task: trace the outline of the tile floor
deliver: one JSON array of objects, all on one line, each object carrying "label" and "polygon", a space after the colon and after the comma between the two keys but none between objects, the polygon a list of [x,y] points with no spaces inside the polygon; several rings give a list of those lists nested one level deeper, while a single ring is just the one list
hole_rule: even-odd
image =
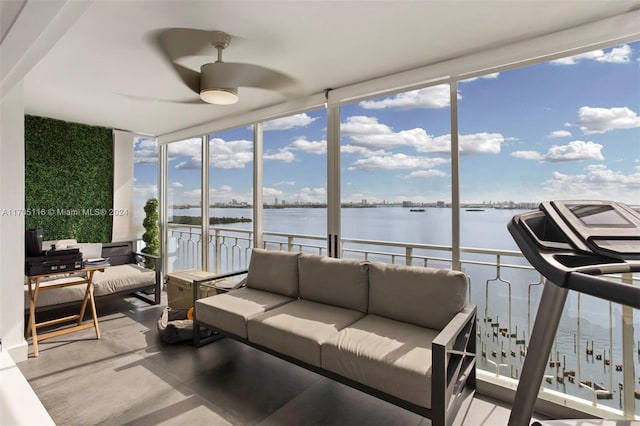
[{"label": "tile floor", "polygon": [[[57,425],[246,425],[430,425],[429,420],[229,339],[224,339],[197,349],[188,344],[165,344],[158,337],[156,322],[164,306],[149,306],[134,298],[118,298],[98,303],[102,339],[96,340],[92,328],[41,342],[39,359],[31,357],[18,365]],[[510,411],[508,407],[477,395],[465,420],[465,425],[506,425]]]}]

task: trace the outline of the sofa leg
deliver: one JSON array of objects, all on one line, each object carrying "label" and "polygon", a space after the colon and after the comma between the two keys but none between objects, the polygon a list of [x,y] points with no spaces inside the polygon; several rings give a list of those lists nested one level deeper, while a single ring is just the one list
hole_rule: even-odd
[{"label": "sofa leg", "polygon": [[193,329],[193,333],[192,338],[194,347],[198,348],[221,339],[226,336],[221,335],[218,331],[214,330],[212,335],[208,337],[204,338],[201,337],[200,332],[201,325],[196,321],[194,319]]}]

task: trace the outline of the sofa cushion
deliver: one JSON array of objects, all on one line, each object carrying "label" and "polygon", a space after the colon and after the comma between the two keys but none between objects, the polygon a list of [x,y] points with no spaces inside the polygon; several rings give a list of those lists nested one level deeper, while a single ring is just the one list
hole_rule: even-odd
[{"label": "sofa cushion", "polygon": [[276,293],[290,297],[298,297],[298,258],[301,253],[295,252],[285,252],[253,248],[247,278],[247,287]]},{"label": "sofa cushion", "polygon": [[312,301],[355,310],[366,313],[368,302],[368,278],[367,263],[354,260],[347,260],[304,254],[298,260],[300,298]]},{"label": "sofa cushion", "polygon": [[369,315],[342,330],[322,343],[321,348],[322,367],[328,370],[423,407],[431,408],[432,353],[430,344],[437,335],[438,331],[388,319],[374,315]]},{"label": "sofa cushion", "polygon": [[371,263],[369,267],[369,313],[429,328],[440,330],[444,328],[449,322],[462,308],[465,302],[467,291],[467,278],[464,273],[450,270],[419,267],[414,267],[377,263]]},{"label": "sofa cushion", "polygon": [[289,302],[295,299],[280,295],[250,288],[242,288],[224,293],[197,300],[195,306],[196,318],[204,323],[246,339],[247,335],[247,319]]},{"label": "sofa cushion", "polygon": [[320,350],[320,345],[343,328],[363,317],[361,312],[304,300],[297,300],[251,318],[247,322],[249,340],[255,343],[310,364],[320,367],[321,363]]},{"label": "sofa cushion", "polygon": [[143,287],[155,286],[155,271],[133,264],[121,265],[106,267],[103,272],[98,271],[94,273],[93,279],[94,289],[94,294],[96,297],[123,291],[128,290],[134,290]]}]

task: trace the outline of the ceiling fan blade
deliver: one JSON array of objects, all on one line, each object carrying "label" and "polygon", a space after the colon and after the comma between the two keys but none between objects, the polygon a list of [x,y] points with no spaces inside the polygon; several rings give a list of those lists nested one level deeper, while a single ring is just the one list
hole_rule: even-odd
[{"label": "ceiling fan blade", "polygon": [[202,105],[206,105],[200,98],[186,99],[165,99],[134,95],[122,94],[118,94],[121,96],[131,100],[138,101],[148,102],[169,103],[183,104]]},{"label": "ceiling fan blade", "polygon": [[181,65],[174,63],[171,64],[178,75],[185,85],[195,93],[198,94],[200,93],[200,73],[199,73]]},{"label": "ceiling fan blade", "polygon": [[171,28],[157,31],[150,35],[151,42],[158,50],[163,58],[174,71],[183,83],[194,93],[199,94],[200,90],[200,74],[196,71],[179,64],[176,60],[188,56],[201,55],[212,56],[216,54],[216,49],[211,45],[210,40],[213,31],[200,30],[184,28]]},{"label": "ceiling fan blade", "polygon": [[209,56],[214,57],[218,51],[211,45],[211,39],[214,32],[211,31],[183,28],[172,28],[163,30],[157,33],[157,39],[160,46],[167,57],[173,61],[186,56]]},{"label": "ceiling fan blade", "polygon": [[282,92],[286,94],[297,86],[296,81],[290,77],[277,71],[257,65],[243,63],[217,62],[212,64],[207,64],[211,73],[209,79],[210,82],[214,82],[219,87],[227,88],[232,87],[247,87],[258,88]]}]

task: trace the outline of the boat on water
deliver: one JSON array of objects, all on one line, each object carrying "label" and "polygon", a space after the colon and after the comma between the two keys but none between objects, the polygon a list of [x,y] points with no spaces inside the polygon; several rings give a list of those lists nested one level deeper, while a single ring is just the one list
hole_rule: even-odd
[{"label": "boat on water", "polygon": [[413,212],[425,212],[425,209],[411,209],[408,211]]},{"label": "boat on water", "polygon": [[464,211],[473,212],[481,212],[486,210],[479,208],[469,208]]}]

